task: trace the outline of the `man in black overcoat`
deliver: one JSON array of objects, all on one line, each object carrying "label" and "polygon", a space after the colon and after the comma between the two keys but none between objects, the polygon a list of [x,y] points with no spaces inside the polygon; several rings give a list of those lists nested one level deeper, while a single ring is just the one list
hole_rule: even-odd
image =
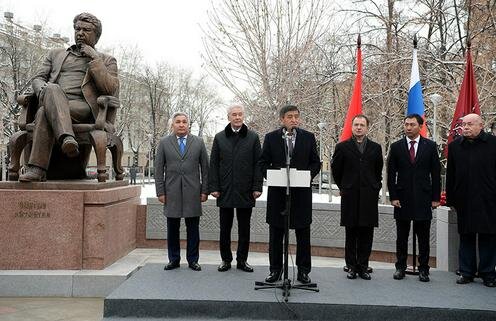
[{"label": "man in black overcoat", "polygon": [[[459,269],[460,275],[457,281],[458,285],[472,282],[477,273],[483,280],[483,284],[489,287],[496,287],[496,147],[496,137],[483,131],[483,122],[480,116],[476,114],[468,114],[462,118],[462,136],[450,143],[448,147],[448,157],[446,187],[447,205],[456,208],[458,224],[458,230],[460,238],[459,257]],[[477,265],[477,240],[479,260]]]},{"label": "man in black overcoat", "polygon": [[419,249],[419,280],[423,282],[429,282],[430,229],[432,217],[432,209],[439,206],[441,189],[440,176],[441,167],[436,143],[421,136],[420,132],[424,122],[422,117],[417,114],[411,114],[404,118],[404,129],[405,137],[391,144],[387,165],[388,187],[391,204],[394,208],[394,215],[396,222],[397,237],[396,244],[396,253],[397,259],[395,272],[393,278],[399,280],[404,279],[407,266],[408,246],[408,240],[411,222],[413,220],[413,230],[418,239]]},{"label": "man in black overcoat", "polygon": [[380,145],[367,138],[369,119],[363,115],[356,115],[352,121],[352,137],[336,145],[331,165],[333,177],[340,191],[341,199],[341,226],[345,226],[345,259],[349,270],[347,278],[356,280],[357,276],[370,281],[371,277],[367,270],[372,247],[374,227],[378,227],[378,199],[381,186],[383,162],[382,150]]},{"label": "man in black overcoat", "polygon": [[224,272],[230,269],[233,258],[231,251],[231,232],[235,208],[238,224],[237,269],[247,272],[253,272],[253,268],[247,263],[250,240],[250,220],[255,201],[262,194],[263,177],[258,163],[261,152],[261,147],[258,135],[244,124],[244,108],[240,105],[234,105],[228,108],[228,117],[229,123],[224,130],[216,134],[213,143],[210,157],[209,184],[209,190],[212,196],[216,198],[219,209],[220,223],[220,252],[222,261],[218,268],[218,272]]},{"label": "man in black overcoat", "polygon": [[[265,135],[260,163],[265,177],[268,169],[280,169],[286,167],[286,149],[290,149],[291,158],[290,167],[299,170],[310,170],[312,180],[318,173],[320,169],[320,161],[317,151],[316,140],[314,134],[298,127],[300,119],[299,109],[293,105],[287,105],[281,109],[279,114],[282,127]],[[311,258],[310,227],[312,220],[312,192],[310,187],[304,187],[291,188],[291,205],[289,219],[291,229],[295,229],[297,243],[296,264],[298,268],[297,280],[303,283],[310,283]],[[266,222],[269,224],[270,233],[269,240],[270,273],[265,282],[274,282],[282,278],[283,256],[284,218],[281,214],[285,209],[286,203],[286,187],[268,187]],[[283,137],[286,132],[291,138],[291,145],[287,144]]]}]

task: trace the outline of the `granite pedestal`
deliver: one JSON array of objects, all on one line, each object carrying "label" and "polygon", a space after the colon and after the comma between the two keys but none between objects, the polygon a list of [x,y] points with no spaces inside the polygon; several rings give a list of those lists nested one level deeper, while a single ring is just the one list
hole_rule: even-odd
[{"label": "granite pedestal", "polygon": [[136,208],[139,203],[140,187],[134,186],[127,186],[127,182],[117,182],[99,183],[95,181],[51,181],[38,183],[1,182],[0,190],[0,270],[48,270],[59,269],[64,270],[103,269],[136,247]]},{"label": "granite pedestal", "polygon": [[457,212],[446,207],[441,207],[437,209],[436,223],[437,229],[437,241],[436,245],[437,249],[437,256],[436,258],[437,268],[442,270],[455,272],[454,271],[458,270],[458,260],[459,238],[457,219]]}]

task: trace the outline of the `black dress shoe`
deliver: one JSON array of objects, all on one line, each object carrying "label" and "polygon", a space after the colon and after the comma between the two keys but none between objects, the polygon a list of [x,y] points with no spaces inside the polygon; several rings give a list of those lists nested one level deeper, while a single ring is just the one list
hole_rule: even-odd
[{"label": "black dress shoe", "polygon": [[281,280],[282,276],[282,271],[273,271],[275,272],[270,272],[270,274],[266,277],[265,282],[269,283],[273,283],[277,281]]},{"label": "black dress shoe", "polygon": [[218,267],[218,271],[220,272],[224,272],[229,270],[230,268],[231,270],[231,263],[226,261],[222,261],[220,265]]},{"label": "black dress shoe", "polygon": [[165,264],[164,270],[172,270],[180,267],[180,263],[177,261],[175,262],[169,262],[166,266]]},{"label": "black dress shoe", "polygon": [[201,271],[201,267],[197,262],[193,262],[188,264],[189,268],[195,271]]},{"label": "black dress shoe", "polygon": [[354,271],[350,270],[347,275],[347,278],[350,279],[356,279],[357,277],[357,273]]},{"label": "black dress shoe", "polygon": [[393,278],[396,280],[402,280],[405,276],[405,271],[401,269],[396,269],[396,270],[393,275]]},{"label": "black dress shoe", "polygon": [[[368,268],[367,266],[366,272],[370,274],[371,273],[373,273],[373,268],[369,266]],[[348,266],[344,266],[343,269],[344,272],[350,272],[350,268]]]},{"label": "black dress shoe", "polygon": [[467,284],[473,282],[473,277],[466,276],[460,275],[457,280],[456,283],[459,284]]},{"label": "black dress shoe", "polygon": [[488,287],[496,287],[496,279],[492,278],[485,278],[487,279],[483,279],[483,284]]},{"label": "black dress shoe", "polygon": [[239,262],[237,262],[237,269],[241,270],[245,272],[252,272],[255,270],[245,261]]},{"label": "black dress shoe", "polygon": [[365,280],[371,280],[371,277],[369,273],[365,272],[362,272],[358,273],[359,277]]},{"label": "black dress shoe", "polygon": [[429,282],[430,280],[428,272],[424,271],[420,271],[419,274],[419,281],[424,282]]},{"label": "black dress shoe", "polygon": [[311,282],[311,280],[307,273],[302,272],[298,271],[297,278],[298,281],[304,284],[307,284]]}]

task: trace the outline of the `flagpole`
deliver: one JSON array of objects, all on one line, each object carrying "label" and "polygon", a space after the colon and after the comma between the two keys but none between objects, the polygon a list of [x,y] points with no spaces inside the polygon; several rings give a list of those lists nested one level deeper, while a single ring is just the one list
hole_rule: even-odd
[{"label": "flagpole", "polygon": [[354,86],[347,113],[344,122],[342,131],[339,140],[340,142],[349,139],[352,135],[352,128],[351,124],[353,117],[357,115],[362,113],[362,97],[361,93],[362,71],[361,44],[361,35],[359,34],[357,38],[357,72],[354,83]]},{"label": "flagpole", "polygon": [[[417,262],[416,253],[416,242],[417,244],[416,235],[416,231],[414,222],[412,219],[412,271],[408,274],[418,275],[418,271],[416,269],[416,260]],[[416,34],[415,33],[413,40],[414,51],[416,52],[418,43],[417,40]],[[423,116],[425,115],[420,115]]]},{"label": "flagpole", "polygon": [[[411,221],[412,231],[412,264],[411,269],[408,269],[404,272],[407,274],[414,275],[418,275],[419,273],[416,268],[416,260],[417,262],[416,253],[416,247],[417,245],[415,223],[414,225],[414,220]],[[413,40],[414,53],[415,51],[416,53],[418,43],[417,38],[415,33]],[[413,59],[416,59],[416,55],[414,55]],[[419,116],[423,116],[425,115],[421,115]]]},{"label": "flagpole", "polygon": [[471,50],[471,42],[469,32],[467,32],[467,39],[466,64],[465,71],[459,94],[450,128],[450,130],[447,143],[444,149],[444,154],[447,158],[449,150],[448,146],[457,136],[461,135],[461,129],[462,117],[468,114],[473,113],[480,115],[480,107],[477,92],[475,75],[472,61]]}]

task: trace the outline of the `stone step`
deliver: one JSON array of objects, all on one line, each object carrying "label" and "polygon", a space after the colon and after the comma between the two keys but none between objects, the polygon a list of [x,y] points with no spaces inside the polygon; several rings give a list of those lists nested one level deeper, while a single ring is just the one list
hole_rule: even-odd
[{"label": "stone step", "polygon": [[148,257],[148,254],[138,251],[133,251],[103,270],[0,270],[0,297],[105,297],[131,276],[135,272],[142,266]]}]

